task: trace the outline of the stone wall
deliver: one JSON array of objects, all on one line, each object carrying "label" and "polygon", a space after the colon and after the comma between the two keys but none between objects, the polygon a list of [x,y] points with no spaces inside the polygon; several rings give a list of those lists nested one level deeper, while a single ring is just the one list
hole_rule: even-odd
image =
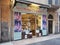
[{"label": "stone wall", "polygon": [[[0,3],[0,10],[1,8],[0,12],[1,10],[0,16],[3,16],[1,17],[0,18],[1,20],[2,18],[2,22],[6,22],[8,25],[8,36],[10,41],[10,33],[11,29],[10,31],[11,23],[11,11],[10,4],[10,0],[1,0]],[[1,30],[1,25],[0,28],[0,33],[2,29]],[[1,38],[1,32],[0,34],[0,40]]]},{"label": "stone wall", "polygon": [[[47,18],[50,13],[53,17],[53,33],[58,33],[58,16],[57,12],[52,10],[53,11],[48,11],[48,13]],[[47,19],[48,21],[48,18]]]}]

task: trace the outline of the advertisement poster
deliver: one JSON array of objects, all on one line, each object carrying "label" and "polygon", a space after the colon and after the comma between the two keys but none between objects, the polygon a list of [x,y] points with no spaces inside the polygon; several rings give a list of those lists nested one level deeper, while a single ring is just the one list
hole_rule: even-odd
[{"label": "advertisement poster", "polygon": [[14,12],[14,40],[22,39],[21,38],[21,13],[19,12]]},{"label": "advertisement poster", "polygon": [[42,18],[43,18],[42,21],[42,31],[43,35],[47,35],[47,24],[46,15],[43,15]]}]

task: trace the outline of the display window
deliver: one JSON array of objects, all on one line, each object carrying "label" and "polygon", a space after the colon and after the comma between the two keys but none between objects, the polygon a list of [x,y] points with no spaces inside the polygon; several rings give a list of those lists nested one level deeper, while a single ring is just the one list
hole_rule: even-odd
[{"label": "display window", "polygon": [[[14,15],[14,24],[15,28],[14,26],[14,32],[21,32],[21,35],[22,39],[29,38],[34,36],[38,36],[39,38],[39,34],[41,37],[42,32],[41,28],[42,30],[42,13],[44,13],[44,11],[42,7],[40,10],[40,7],[34,4],[32,6],[32,4],[28,6],[29,5],[18,3],[17,4],[15,8],[14,6],[14,11],[16,11],[16,13]],[[22,14],[19,15],[18,12]],[[24,8],[24,6],[25,6],[25,7]],[[21,18],[21,19],[20,20],[20,18]],[[16,36],[16,35],[15,34],[15,36]]]},{"label": "display window", "polygon": [[[20,14],[22,15],[22,29],[24,30],[29,30],[32,34],[32,36],[36,36],[36,30],[38,30],[36,29],[41,30],[41,16],[29,13],[24,13]],[[41,31],[37,31],[39,32]],[[27,31],[27,32],[28,32],[29,31]]]}]

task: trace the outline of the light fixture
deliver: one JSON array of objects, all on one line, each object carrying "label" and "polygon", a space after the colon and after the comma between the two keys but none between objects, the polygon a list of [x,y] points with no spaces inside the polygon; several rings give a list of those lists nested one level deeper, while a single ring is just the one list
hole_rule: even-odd
[{"label": "light fixture", "polygon": [[31,6],[35,6],[39,7],[40,5],[32,3],[31,2]]},{"label": "light fixture", "polygon": [[11,6],[13,7],[15,3],[16,0],[10,0],[11,2]]},{"label": "light fixture", "polygon": [[29,5],[29,9],[33,11],[38,11],[39,9],[39,7],[40,5],[32,3]]}]

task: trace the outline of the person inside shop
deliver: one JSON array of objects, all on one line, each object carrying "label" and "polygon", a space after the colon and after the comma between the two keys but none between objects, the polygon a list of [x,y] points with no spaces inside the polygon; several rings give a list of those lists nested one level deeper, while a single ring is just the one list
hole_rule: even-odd
[{"label": "person inside shop", "polygon": [[22,30],[22,39],[25,39],[25,32],[23,27]]},{"label": "person inside shop", "polygon": [[36,33],[39,33],[39,28],[37,28],[36,31]]},{"label": "person inside shop", "polygon": [[26,35],[30,33],[29,32],[27,25],[25,29],[24,30],[24,31]]},{"label": "person inside shop", "polygon": [[42,36],[42,32],[41,27],[38,27],[39,31],[39,34],[40,32]]}]

